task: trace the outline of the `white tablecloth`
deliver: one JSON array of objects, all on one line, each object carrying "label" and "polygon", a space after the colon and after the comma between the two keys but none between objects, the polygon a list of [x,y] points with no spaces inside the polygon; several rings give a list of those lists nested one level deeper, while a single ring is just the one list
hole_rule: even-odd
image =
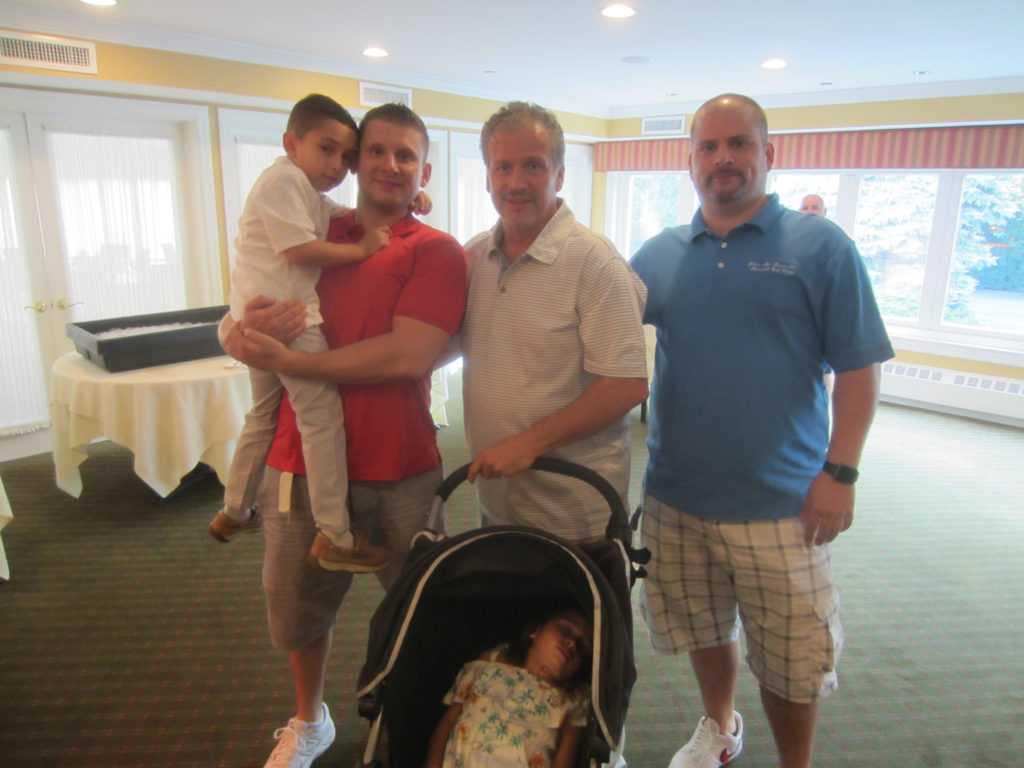
[{"label": "white tablecloth", "polygon": [[[201,461],[215,469],[221,482],[225,484],[236,440],[252,402],[247,369],[225,356],[111,374],[74,351],[63,356],[53,364],[53,392],[52,415],[53,456],[58,487],[76,498],[82,494],[82,483],[79,467],[87,457],[85,446],[94,439],[107,438],[133,451],[135,473],[161,496],[166,496],[177,487],[181,479]],[[434,372],[431,384],[431,411],[436,424],[447,425],[445,405],[448,399],[447,368]]]},{"label": "white tablecloth", "polygon": [[448,426],[449,422],[446,412],[446,404],[449,399],[448,375],[461,370],[461,358],[444,367],[433,371],[431,378],[430,401],[431,415],[436,426]]},{"label": "white tablecloth", "polygon": [[79,466],[88,457],[84,447],[92,440],[104,437],[130,449],[134,455],[134,472],[161,496],[169,495],[179,484],[181,478],[202,461],[214,469],[222,483],[226,481],[235,442],[252,401],[246,367],[233,365],[230,357],[217,357],[111,374],[73,351],[61,357],[53,364],[52,413],[53,456],[58,487],[77,498],[83,489]]},{"label": "white tablecloth", "polygon": [[[0,479],[0,531],[13,519],[13,513],[4,489],[2,479]],[[9,566],[3,544],[0,539],[0,579],[5,580],[9,580],[10,576]]]}]

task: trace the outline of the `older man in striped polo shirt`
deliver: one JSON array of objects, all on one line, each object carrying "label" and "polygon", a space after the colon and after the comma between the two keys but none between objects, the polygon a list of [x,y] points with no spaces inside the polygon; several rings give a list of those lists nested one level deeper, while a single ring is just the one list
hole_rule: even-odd
[{"label": "older man in striped polo shirt", "polygon": [[646,358],[642,319],[647,289],[610,243],[577,223],[565,202],[557,197],[564,178],[564,136],[554,114],[537,106],[514,101],[501,109],[487,121],[480,136],[490,195],[500,218],[492,229],[473,238],[466,246],[470,272],[467,311],[460,337],[465,361],[463,384],[467,436],[473,457],[468,479],[476,482],[482,524],[521,524],[540,528],[579,543],[601,538],[608,519],[607,502],[579,481],[543,472],[524,472],[538,455],[551,455],[585,465],[608,479],[626,501],[629,479],[628,413],[647,396]]}]

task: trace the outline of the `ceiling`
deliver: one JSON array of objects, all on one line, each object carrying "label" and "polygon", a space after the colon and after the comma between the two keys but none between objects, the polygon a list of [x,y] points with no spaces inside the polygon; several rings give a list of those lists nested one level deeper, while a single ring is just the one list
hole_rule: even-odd
[{"label": "ceiling", "polygon": [[[135,45],[320,71],[389,84],[432,89],[499,100],[525,99],[558,109],[607,118],[687,112],[707,98],[725,91],[746,92],[768,107],[1024,91],[1023,0],[862,0],[858,2],[823,0],[734,0],[728,3],[687,0],[634,0],[638,15],[623,21],[608,20],[597,13],[607,0],[362,0],[122,0],[110,8],[91,7],[76,0],[33,0],[29,3],[0,1],[0,27]],[[369,60],[360,51],[371,43],[390,50],[389,58]],[[772,55],[787,58],[788,68],[768,72],[759,63]],[[624,57],[647,57],[647,63],[624,63]]]}]

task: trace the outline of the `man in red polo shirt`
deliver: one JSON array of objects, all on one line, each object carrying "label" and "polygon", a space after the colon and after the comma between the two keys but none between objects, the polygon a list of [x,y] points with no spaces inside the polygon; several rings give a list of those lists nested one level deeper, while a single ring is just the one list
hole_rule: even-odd
[{"label": "man in red polo shirt", "polygon": [[[434,493],[442,478],[434,424],[429,411],[429,380],[432,364],[458,327],[465,307],[466,264],[463,250],[454,239],[419,222],[408,213],[412,199],[429,178],[430,167],[426,160],[429,141],[423,122],[408,108],[391,104],[370,111],[361,122],[358,167],[359,198],[354,212],[333,221],[327,239],[336,242],[358,242],[368,228],[389,226],[390,244],[359,264],[324,269],[318,284],[324,333],[330,348],[346,346],[343,370],[329,356],[295,353],[248,330],[262,329],[284,339],[304,322],[305,307],[284,301],[247,314],[241,334],[233,330],[226,336],[227,351],[248,364],[282,373],[339,381],[344,409],[353,528],[369,533],[373,544],[389,548],[391,565],[377,574],[386,588],[399,573],[413,535],[425,526]],[[305,768],[332,744],[335,729],[322,697],[333,628],[342,600],[351,583],[352,573],[324,570],[306,561],[316,532],[305,482],[301,440],[292,411],[283,404],[259,497],[265,535],[264,580],[272,642],[288,654],[297,698],[297,713],[276,735],[279,742],[265,765]]]}]

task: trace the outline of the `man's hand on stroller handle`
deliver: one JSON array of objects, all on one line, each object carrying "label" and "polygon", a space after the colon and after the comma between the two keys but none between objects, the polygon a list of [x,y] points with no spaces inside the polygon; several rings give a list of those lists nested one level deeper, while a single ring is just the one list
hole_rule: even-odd
[{"label": "man's hand on stroller handle", "polygon": [[524,432],[490,446],[480,453],[472,463],[468,471],[467,480],[472,483],[478,475],[486,479],[511,476],[524,471],[530,467],[541,452],[532,446],[532,442]]}]

